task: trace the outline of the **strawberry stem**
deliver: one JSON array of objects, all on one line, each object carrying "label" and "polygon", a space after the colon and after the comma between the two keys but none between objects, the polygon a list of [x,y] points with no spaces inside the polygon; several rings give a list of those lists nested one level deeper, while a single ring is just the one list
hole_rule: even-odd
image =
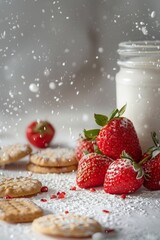
[{"label": "strawberry stem", "polygon": [[141,166],[150,159],[152,154],[148,154],[145,158],[140,161],[139,164]]},{"label": "strawberry stem", "polygon": [[123,150],[121,156],[120,154],[121,159],[126,159],[130,161],[132,165],[135,172],[137,172],[137,174],[136,178],[139,179],[143,177],[144,176],[144,172],[140,164],[134,161],[134,160],[129,154],[124,151]]},{"label": "strawberry stem", "polygon": [[156,132],[151,132],[152,139],[156,147],[159,147],[160,145],[159,144],[159,140],[157,136]]},{"label": "strawberry stem", "polygon": [[[99,126],[103,127],[108,124],[111,120],[115,118],[120,118],[118,117],[122,116],[126,109],[126,106],[128,105],[124,105],[119,111],[117,108],[113,110],[109,116],[108,118],[107,116],[100,114],[94,114],[95,121]],[[94,129],[88,130],[84,129],[84,135],[85,139],[91,140],[95,140],[97,136],[99,133],[100,129]]]},{"label": "strawberry stem", "polygon": [[112,111],[108,117],[104,115],[100,114],[94,114],[95,121],[98,125],[102,127],[108,124],[112,119],[121,117],[125,111],[126,110],[126,106],[128,105],[124,105],[120,110],[118,109],[117,108]]},{"label": "strawberry stem", "polygon": [[35,125],[34,132],[36,132],[43,133],[49,130],[47,124],[47,122],[45,121],[39,121],[41,122],[37,122],[36,127]]},{"label": "strawberry stem", "polygon": [[152,154],[156,151],[159,151],[160,153],[160,149],[159,140],[157,136],[156,132],[151,132],[151,136],[155,146],[149,148],[146,153],[147,156],[138,163],[141,165],[142,165],[147,161],[150,159],[152,159],[154,154]]}]

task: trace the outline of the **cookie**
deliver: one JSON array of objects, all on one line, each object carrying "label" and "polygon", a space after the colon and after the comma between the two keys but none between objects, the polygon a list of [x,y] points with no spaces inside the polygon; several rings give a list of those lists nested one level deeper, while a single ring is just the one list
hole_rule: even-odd
[{"label": "cookie", "polygon": [[30,154],[32,151],[31,147],[27,144],[12,144],[14,145],[5,146],[0,149],[0,166],[6,165],[19,160]]},{"label": "cookie", "polygon": [[45,174],[48,173],[58,173],[56,174],[71,172],[77,170],[77,165],[73,165],[64,167],[44,167],[36,165],[30,162],[29,164],[28,162],[26,169],[27,167],[27,170],[32,172]]},{"label": "cookie", "polygon": [[39,218],[34,220],[32,224],[32,228],[36,231],[44,234],[51,235],[57,237],[89,237],[93,235],[94,233],[98,232],[102,232],[102,227],[97,221],[92,218],[91,218],[84,216],[76,215],[72,214],[62,215],[54,215],[50,214]]},{"label": "cookie", "polygon": [[19,197],[30,196],[35,194],[41,191],[42,184],[41,183],[41,182],[36,179],[34,179],[27,177],[18,177],[14,178],[2,178],[0,181],[0,197],[10,196],[11,197]]},{"label": "cookie", "polygon": [[42,150],[37,153],[33,154],[30,158],[30,162],[31,162],[39,166],[48,167],[62,167],[69,166],[77,164],[77,160],[76,160],[74,151],[72,149],[64,148],[56,148],[54,149],[48,148],[43,150]]},{"label": "cookie", "polygon": [[41,217],[43,214],[43,212],[41,208],[31,201],[26,199],[11,199],[7,200],[0,200],[0,220],[1,220],[13,223],[18,223],[31,222],[36,218]]}]

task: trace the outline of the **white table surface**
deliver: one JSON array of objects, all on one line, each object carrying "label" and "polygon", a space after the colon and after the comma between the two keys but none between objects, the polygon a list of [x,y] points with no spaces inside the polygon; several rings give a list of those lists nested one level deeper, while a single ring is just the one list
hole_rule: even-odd
[{"label": "white table surface", "polygon": [[[104,227],[113,228],[116,232],[108,234],[106,239],[129,240],[160,240],[160,191],[156,191],[152,192],[142,188],[134,194],[128,195],[126,199],[123,199],[119,196],[107,194],[104,192],[103,187],[96,189],[96,192],[91,192],[88,190],[81,189],[77,187],[77,191],[71,191],[70,186],[76,186],[76,173],[67,173],[65,174],[33,174],[33,178],[36,178],[40,180],[44,186],[48,186],[50,192],[46,193],[41,193],[31,198],[35,203],[44,209],[45,214],[50,213],[56,214],[65,212],[67,210],[71,213],[82,214],[93,217],[101,223]],[[31,224],[10,224],[0,221],[0,240],[15,240],[19,239],[28,240],[45,240],[56,239],[33,232],[31,228]],[[24,169],[28,160],[27,156],[25,159],[21,160],[14,164],[8,165],[4,168],[0,168],[0,177],[5,176],[5,177],[20,176],[27,176],[30,174]],[[50,196],[57,193],[59,191],[65,191],[66,195],[65,199],[50,199]],[[48,202],[41,202],[40,198],[47,198]],[[105,213],[101,210],[109,210],[111,213]],[[3,143],[6,143],[5,138],[4,139]]]}]

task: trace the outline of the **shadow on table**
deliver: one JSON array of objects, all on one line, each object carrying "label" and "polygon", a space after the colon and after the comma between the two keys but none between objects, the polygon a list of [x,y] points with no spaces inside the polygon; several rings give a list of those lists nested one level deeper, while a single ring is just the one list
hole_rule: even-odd
[{"label": "shadow on table", "polygon": [[26,171],[26,166],[28,162],[28,160],[24,159],[26,160],[21,160],[10,164],[4,165],[6,166],[1,166],[0,168],[0,172],[2,169],[4,172],[9,170],[10,172],[10,170],[19,171]]}]

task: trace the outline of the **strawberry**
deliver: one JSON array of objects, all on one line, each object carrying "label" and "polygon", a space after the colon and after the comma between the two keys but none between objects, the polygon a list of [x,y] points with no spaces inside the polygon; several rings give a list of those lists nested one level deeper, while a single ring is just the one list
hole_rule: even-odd
[{"label": "strawberry", "polygon": [[76,179],[77,185],[82,188],[90,188],[103,185],[106,172],[107,169],[112,162],[112,158],[111,160],[110,158],[97,153],[90,153],[88,154],[83,156],[79,162]]},{"label": "strawberry", "polygon": [[109,166],[105,176],[104,185],[104,190],[106,193],[115,194],[125,194],[132,193],[139,189],[142,185],[144,180],[143,176],[144,174],[142,167],[137,163],[124,151],[123,150],[121,157],[116,160]]},{"label": "strawberry", "polygon": [[75,149],[76,160],[77,158],[78,162],[85,154],[86,153],[91,153],[95,151],[96,142],[92,140],[83,138],[79,138],[81,139],[78,139]]},{"label": "strawberry", "polygon": [[143,184],[147,189],[152,190],[160,190],[160,148],[159,141],[155,132],[152,133],[152,138],[155,145],[155,146],[152,147],[148,149],[148,151],[143,155],[145,156],[143,160],[140,163],[143,167],[145,174],[144,184]]},{"label": "strawberry", "polygon": [[99,149],[102,153],[112,158],[112,159],[116,159],[119,158],[122,151],[126,151],[137,163],[142,157],[142,152],[137,134],[134,127],[132,122],[128,119],[126,117],[122,117],[122,114],[125,112],[126,106],[125,104],[120,110],[116,109],[111,113],[109,117],[105,116],[106,115],[95,114],[95,119],[96,123],[102,127],[101,129],[87,130],[89,131],[85,130],[85,134],[91,137],[92,135],[92,139],[96,139],[96,142]]}]

